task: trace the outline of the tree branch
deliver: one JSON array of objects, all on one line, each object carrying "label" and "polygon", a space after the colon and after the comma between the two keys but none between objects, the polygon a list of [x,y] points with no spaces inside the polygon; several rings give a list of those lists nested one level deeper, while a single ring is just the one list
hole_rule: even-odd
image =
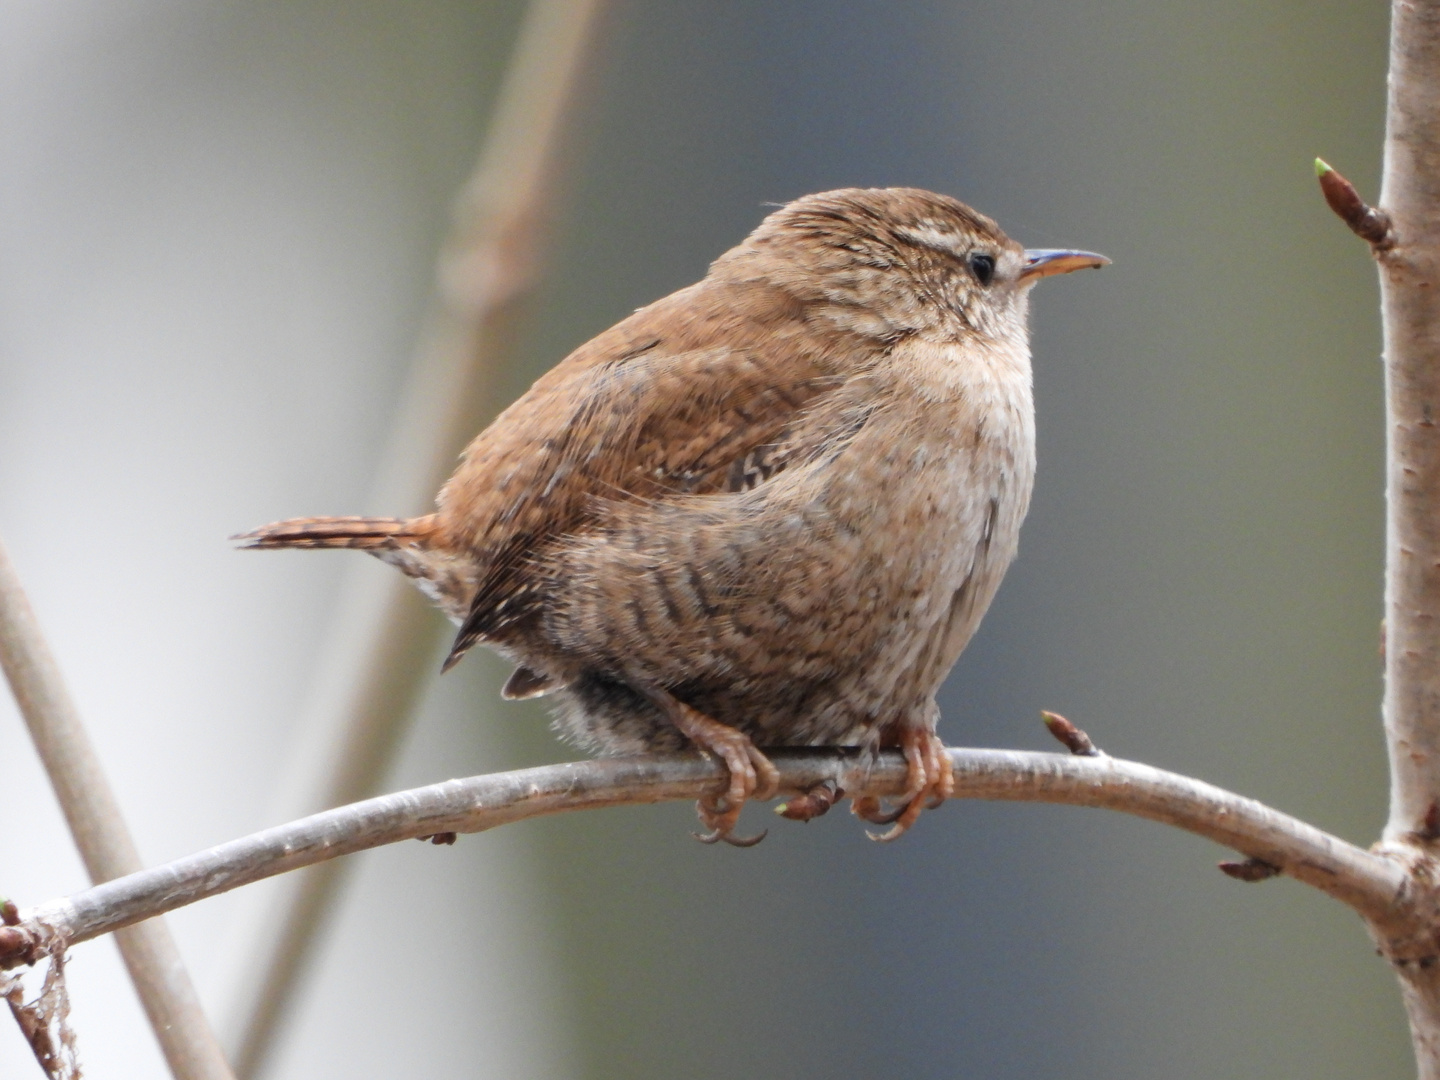
[{"label": "tree branch", "polygon": [[[0,541],[0,661],[90,877],[96,883],[134,873],[143,865],[117,801],[5,548]],[[173,1075],[180,1080],[234,1080],[231,1071],[208,1024],[172,936],[164,923],[158,920],[122,933],[118,939],[121,954]],[[32,1042],[44,1068],[51,1070],[38,1044]]]},{"label": "tree branch", "polygon": [[[1440,397],[1440,209],[1440,0],[1393,0],[1382,205],[1390,224],[1389,245],[1377,250],[1383,310],[1387,419],[1386,671],[1384,717],[1392,780],[1389,817],[1383,837],[1386,850],[1411,868],[1415,890],[1433,892],[1436,805],[1440,795],[1440,430],[1435,413]],[[1400,975],[1421,1080],[1440,1080],[1440,964],[1436,963],[1439,908],[1407,947],[1397,950],[1382,943]]]},{"label": "tree branch", "polygon": [[[438,834],[478,832],[519,820],[574,810],[695,798],[725,782],[722,765],[694,754],[585,761],[456,780],[370,799],[280,826],[26,910],[19,925],[0,928],[0,966],[14,966],[43,956],[47,933],[77,943],[267,877],[381,845]],[[1232,848],[1344,902],[1374,924],[1398,927],[1405,914],[1406,869],[1390,859],[1372,854],[1258,802],[1170,772],[1105,756],[1075,756],[1008,750],[951,749],[959,798],[1057,803],[1113,809],[1178,827]],[[904,789],[906,770],[902,756],[887,752],[872,760],[862,750],[770,750],[786,793],[803,792],[828,783],[850,795],[896,795]]]},{"label": "tree branch", "polygon": [[1434,0],[1402,0],[1393,5],[1389,105],[1382,202],[1392,222],[1396,241],[1379,259],[1385,339],[1388,463],[1387,491],[1386,670],[1385,718],[1392,769],[1392,798],[1386,840],[1396,840],[1419,831],[1440,790],[1440,431],[1434,411],[1440,396],[1440,288],[1440,160],[1440,4]]}]

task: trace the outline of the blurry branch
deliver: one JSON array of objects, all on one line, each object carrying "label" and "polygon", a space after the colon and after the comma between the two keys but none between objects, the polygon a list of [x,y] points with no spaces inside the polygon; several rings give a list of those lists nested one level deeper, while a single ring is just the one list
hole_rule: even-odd
[{"label": "blurry branch", "polygon": [[[477,832],[524,819],[574,810],[695,798],[724,783],[724,767],[709,758],[690,754],[584,761],[455,780],[366,800],[283,825],[30,909],[15,927],[0,927],[0,966],[31,962],[44,952],[47,931],[77,943],[266,877],[381,845],[440,834]],[[1408,926],[1405,868],[1256,802],[1190,778],[1102,755],[1078,756],[1003,750],[951,749],[959,798],[1056,803],[1113,809],[1172,825],[1218,842],[1343,901],[1374,924],[1398,931]],[[894,796],[904,789],[906,769],[902,756],[887,751],[873,760],[860,750],[767,750],[780,772],[782,793],[802,793],[827,784],[849,796]]]},{"label": "blurry branch", "polygon": [[1349,227],[1369,243],[1378,264],[1382,299],[1386,395],[1387,505],[1384,722],[1391,769],[1390,813],[1378,852],[1407,870],[1403,895],[1418,917],[1399,930],[1370,921],[1377,942],[1400,979],[1421,1080],[1440,1080],[1440,899],[1434,854],[1440,837],[1440,542],[1440,428],[1435,411],[1440,398],[1440,242],[1440,0],[1393,0],[1381,208],[1367,206],[1351,184],[1321,161],[1316,167],[1327,202]]},{"label": "blurry branch", "polygon": [[[137,872],[142,864],[115,797],[4,546],[0,542],[0,662],[91,879],[96,884]],[[118,934],[118,944],[132,980],[173,1075],[180,1080],[230,1080],[232,1074],[209,1027],[167,926],[159,920],[132,927]],[[47,977],[39,1009],[21,1003],[18,987],[6,986],[6,998],[47,1075],[62,1075],[67,1046],[74,1053],[63,1022],[66,1010],[61,957],[57,957]],[[56,1024],[26,1022],[42,1014]],[[63,934],[47,948],[65,949]]]},{"label": "blurry branch", "polygon": [[[579,97],[578,90],[603,0],[531,0],[518,37],[478,163],[459,196],[438,272],[438,294],[421,336],[401,406],[369,502],[386,514],[423,513],[465,444],[493,410],[493,371],[508,352],[521,304],[539,281],[548,228],[554,219],[564,144]],[[283,820],[365,797],[378,789],[401,733],[432,673],[443,623],[402,577],[363,564],[347,576],[309,702],[298,726],[302,743],[289,754],[277,818]],[[246,924],[232,938],[232,956],[240,972],[232,981],[225,1025],[239,1075],[255,1076],[261,1065],[340,884],[334,864],[287,880],[275,896],[244,913]]]}]

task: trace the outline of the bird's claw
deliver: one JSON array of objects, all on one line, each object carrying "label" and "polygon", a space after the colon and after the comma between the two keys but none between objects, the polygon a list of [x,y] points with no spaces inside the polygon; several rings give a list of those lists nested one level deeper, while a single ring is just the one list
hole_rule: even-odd
[{"label": "bird's claw", "polygon": [[752,847],[765,837],[765,831],[753,837],[737,837],[733,833],[745,803],[752,798],[764,801],[773,798],[778,791],[780,778],[777,769],[745,733],[731,726],[712,719],[662,691],[651,691],[651,697],[665,712],[672,723],[702,751],[720,757],[728,771],[728,782],[723,791],[709,794],[697,801],[697,814],[709,832],[695,835],[697,840],[709,844],[722,841],[737,847]]},{"label": "bird's claw", "polygon": [[907,762],[907,788],[898,801],[887,810],[877,797],[867,796],[852,800],[852,812],[870,823],[892,826],[883,833],[866,832],[870,839],[882,842],[892,841],[905,833],[915,822],[924,810],[938,807],[953,794],[955,785],[952,764],[942,742],[936,734],[922,728],[901,728],[899,742]]},{"label": "bird's claw", "polygon": [[769,830],[763,830],[757,835],[749,837],[738,837],[733,834],[744,802],[733,803],[728,792],[724,794],[709,795],[697,801],[697,813],[703,823],[710,831],[706,833],[691,833],[701,843],[712,844],[722,841],[732,846],[745,848],[754,846],[764,839]]},{"label": "bird's claw", "polygon": [[874,796],[858,797],[852,801],[852,813],[867,822],[878,825],[891,825],[905,812],[906,804],[902,803],[887,809],[880,799]]}]

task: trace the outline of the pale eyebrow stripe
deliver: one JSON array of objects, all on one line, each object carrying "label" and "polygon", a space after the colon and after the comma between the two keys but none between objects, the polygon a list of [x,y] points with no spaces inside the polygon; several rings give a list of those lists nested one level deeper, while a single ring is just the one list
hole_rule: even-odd
[{"label": "pale eyebrow stripe", "polygon": [[955,232],[928,225],[908,226],[896,229],[896,235],[915,244],[955,256],[963,254],[965,249],[960,245],[960,237]]}]

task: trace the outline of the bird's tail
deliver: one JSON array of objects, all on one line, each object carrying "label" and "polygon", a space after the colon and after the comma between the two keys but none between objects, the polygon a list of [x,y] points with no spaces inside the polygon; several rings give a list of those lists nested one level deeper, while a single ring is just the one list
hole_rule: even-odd
[{"label": "bird's tail", "polygon": [[230,537],[246,548],[265,549],[296,548],[352,548],[366,550],[390,548],[399,543],[425,538],[430,533],[434,519],[433,515],[415,518],[322,517],[291,519],[267,525],[249,532]]}]

